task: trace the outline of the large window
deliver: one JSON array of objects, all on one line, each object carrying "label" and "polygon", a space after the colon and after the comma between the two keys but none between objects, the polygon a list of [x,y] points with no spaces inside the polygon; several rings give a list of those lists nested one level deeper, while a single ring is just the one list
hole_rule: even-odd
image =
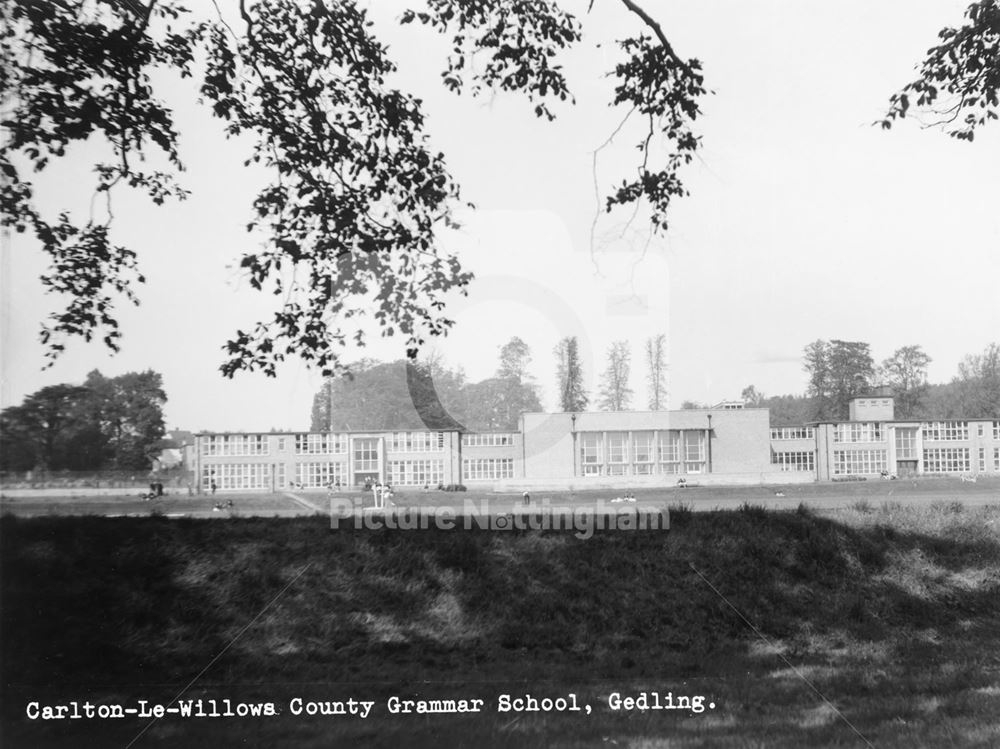
[{"label": "large window", "polygon": [[267,455],[269,451],[269,444],[266,435],[255,434],[234,434],[230,435],[219,435],[203,436],[201,443],[201,454],[205,456],[250,456]]},{"label": "large window", "polygon": [[584,432],[579,435],[580,441],[581,463],[583,475],[600,475],[602,471],[603,460],[602,453],[601,435],[597,433],[588,433]]},{"label": "large window", "polygon": [[779,428],[771,428],[770,433],[770,437],[771,441],[786,440],[814,439],[815,432],[813,427],[781,427]]},{"label": "large window", "polygon": [[970,452],[968,448],[932,448],[924,450],[924,473],[942,473],[969,472],[971,464],[970,457]]},{"label": "large window", "polygon": [[815,471],[815,461],[814,452],[810,451],[793,451],[789,452],[772,452],[772,463],[782,471],[788,472],[799,471]]},{"label": "large window", "polygon": [[235,464],[220,463],[204,465],[202,469],[202,489],[210,492],[213,482],[218,490],[271,489],[271,464],[253,463],[239,463]]},{"label": "large window", "polygon": [[355,472],[377,472],[379,467],[378,462],[378,438],[356,438],[354,441],[354,450],[353,455]]},{"label": "large window", "polygon": [[338,483],[342,485],[347,484],[345,467],[342,462],[313,462],[297,464],[296,469],[296,481],[302,488],[321,488]]},{"label": "large window", "polygon": [[347,454],[347,439],[343,435],[320,433],[295,435],[295,453],[310,455]]},{"label": "large window", "polygon": [[396,486],[427,486],[433,488],[444,482],[444,460],[414,459],[412,460],[389,460],[388,469],[389,482]]},{"label": "large window", "polygon": [[986,448],[980,447],[978,451],[978,468],[979,472],[986,472]]},{"label": "large window", "polygon": [[444,449],[444,432],[395,432],[388,439],[388,448],[393,452],[436,452]]},{"label": "large window", "polygon": [[685,469],[686,473],[702,473],[705,469],[705,434],[700,431],[686,431],[684,435]]},{"label": "large window", "polygon": [[654,459],[653,432],[637,432],[633,434],[633,470],[636,475],[647,475],[653,473]]},{"label": "large window", "polygon": [[917,447],[917,428],[911,428],[897,427],[895,430],[895,438],[896,460],[915,460],[919,458]]},{"label": "large window", "polygon": [[962,421],[947,421],[943,422],[935,422],[925,423],[923,426],[924,439],[928,441],[953,441],[966,440],[969,438],[968,427],[968,422]]},{"label": "large window", "polygon": [[878,474],[886,469],[886,450],[834,450],[833,455],[833,475],[853,475]]},{"label": "large window", "polygon": [[607,432],[607,459],[609,475],[624,475],[629,462],[628,439],[627,433],[623,432]]},{"label": "large window", "polygon": [[666,474],[675,474],[680,472],[681,459],[680,456],[680,433],[676,431],[665,431],[658,434],[658,461],[660,465],[660,472]]},{"label": "large window", "polygon": [[834,425],[834,442],[846,443],[879,442],[884,441],[882,424],[869,422],[853,422]]},{"label": "large window", "polygon": [[999,441],[1000,441],[1000,421],[993,421],[992,424],[993,439]]},{"label": "large window", "polygon": [[466,434],[462,435],[462,446],[474,447],[481,446],[485,447],[492,446],[503,446],[512,445],[514,435],[509,433],[480,433],[476,434]]},{"label": "large window", "polygon": [[495,480],[513,478],[514,473],[513,458],[474,458],[463,460],[463,476],[465,480]]}]

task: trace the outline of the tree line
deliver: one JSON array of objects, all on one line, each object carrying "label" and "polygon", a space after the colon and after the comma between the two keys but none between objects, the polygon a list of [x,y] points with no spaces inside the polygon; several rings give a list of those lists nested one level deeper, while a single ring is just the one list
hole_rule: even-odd
[{"label": "tree line", "polygon": [[800,424],[810,421],[847,419],[850,398],[867,393],[878,385],[887,388],[895,400],[895,417],[899,419],[938,419],[1000,417],[1000,343],[989,343],[981,353],[966,355],[959,364],[957,373],[948,383],[930,384],[926,370],[932,359],[919,345],[904,345],[878,364],[874,361],[868,342],[833,340],[815,340],[803,350],[803,368],[807,376],[806,392],[800,395],[766,396],[750,384],[740,395],[748,406],[770,408],[772,424]]},{"label": "tree line", "polygon": [[27,396],[21,404],[3,409],[0,413],[0,470],[16,472],[35,470],[65,471],[120,470],[147,470],[165,432],[163,410],[167,399],[160,374],[153,371],[131,372],[115,377],[106,377],[95,369],[89,373],[82,385],[60,384],[45,387]]}]

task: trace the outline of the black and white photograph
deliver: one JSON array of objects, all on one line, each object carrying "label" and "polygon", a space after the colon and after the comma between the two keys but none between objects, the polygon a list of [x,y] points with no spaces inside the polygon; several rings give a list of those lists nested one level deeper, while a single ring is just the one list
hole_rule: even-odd
[{"label": "black and white photograph", "polygon": [[1000,0],[722,0],[5,0],[0,7],[0,739],[2,747],[628,747],[633,748],[1000,747]]}]

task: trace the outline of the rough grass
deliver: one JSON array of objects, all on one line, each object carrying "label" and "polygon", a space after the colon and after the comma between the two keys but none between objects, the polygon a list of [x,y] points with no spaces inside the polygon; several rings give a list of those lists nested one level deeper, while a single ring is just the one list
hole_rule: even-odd
[{"label": "rough grass", "polygon": [[[941,503],[920,510],[886,502],[820,515],[812,511],[772,512],[748,503],[737,512],[696,513],[675,508],[670,532],[605,532],[583,541],[570,532],[402,531],[331,531],[323,518],[199,520],[4,517],[0,526],[4,746],[127,745],[147,720],[28,722],[24,712],[27,701],[169,702],[200,673],[184,696],[275,701],[286,714],[274,718],[157,720],[136,746],[274,745],[329,746],[336,744],[570,746],[851,746],[986,746],[1000,743],[1000,510]],[[473,716],[389,716],[383,701],[391,696],[483,697],[488,710]],[[610,692],[703,694],[714,710],[613,713],[607,707]],[[504,692],[556,697],[572,692],[593,708],[593,715],[496,713],[497,696]],[[377,702],[370,718],[289,716],[286,705],[293,695],[315,700],[369,699]]]}]

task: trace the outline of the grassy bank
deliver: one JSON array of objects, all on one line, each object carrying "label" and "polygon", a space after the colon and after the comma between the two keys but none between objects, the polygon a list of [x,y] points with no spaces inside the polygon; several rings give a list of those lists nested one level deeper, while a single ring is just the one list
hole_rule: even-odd
[{"label": "grassy bank", "polygon": [[[607,532],[585,541],[565,532],[401,531],[330,531],[323,518],[199,520],[4,517],[0,525],[4,746],[127,744],[149,722],[143,719],[28,721],[25,703],[170,701],[197,676],[184,697],[274,701],[283,714],[275,718],[162,719],[153,724],[136,746],[232,744],[318,746],[360,742],[389,745],[551,745],[556,737],[570,745],[714,746],[797,745],[864,746],[864,738],[879,746],[991,745],[1000,739],[1000,509],[941,504],[924,510],[859,502],[853,509],[823,517],[806,512],[773,513],[749,506],[739,512],[673,513],[671,532]],[[487,709],[476,715],[389,715],[384,702],[390,696],[482,697]],[[611,711],[608,695],[644,691],[705,696],[716,708],[704,711]],[[593,713],[497,713],[498,694],[576,695]],[[287,705],[295,695],[310,700],[366,699],[377,702],[369,718],[291,716]]]}]

